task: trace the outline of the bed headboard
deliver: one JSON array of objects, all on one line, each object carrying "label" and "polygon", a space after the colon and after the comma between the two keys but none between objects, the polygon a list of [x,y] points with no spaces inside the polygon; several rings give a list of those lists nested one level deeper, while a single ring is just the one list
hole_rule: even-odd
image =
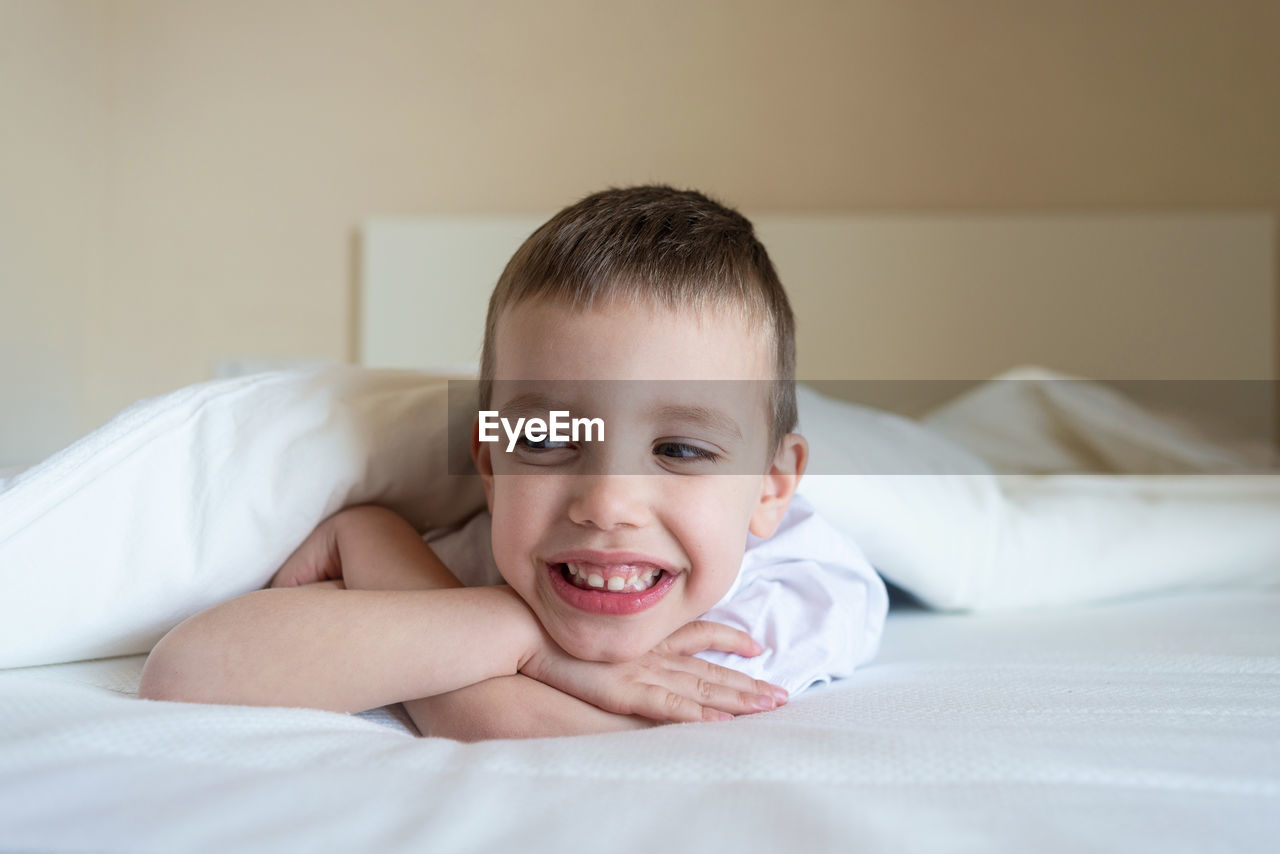
[{"label": "bed headboard", "polygon": [[[1276,217],[1254,212],[1007,214],[774,215],[749,213],[774,261],[797,312],[800,379],[980,379],[1020,364],[1039,364],[1070,373],[1113,379],[1272,379],[1276,371]],[[477,362],[488,295],[509,255],[545,217],[453,217],[375,219],[363,226],[356,357],[364,365],[455,370]]]}]

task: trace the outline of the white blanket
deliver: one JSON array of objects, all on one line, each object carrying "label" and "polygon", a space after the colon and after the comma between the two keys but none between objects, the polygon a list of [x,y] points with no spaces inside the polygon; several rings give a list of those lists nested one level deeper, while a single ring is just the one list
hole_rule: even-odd
[{"label": "white blanket", "polygon": [[883,576],[935,609],[989,611],[1100,601],[1179,588],[1226,586],[1248,587],[1280,585],[1280,473],[1259,474],[1256,460],[1209,441],[1185,426],[1156,416],[1102,385],[1039,368],[1024,367],[999,376],[914,422],[840,403],[801,388],[801,428],[810,441],[814,463],[800,489],[821,512],[858,542]]},{"label": "white blanket", "polygon": [[[1276,478],[1247,476],[995,475],[982,423],[1001,408],[958,400],[930,432],[920,424],[803,393],[803,429],[832,468],[918,473],[806,477],[808,496],[859,542],[883,574],[935,606],[986,610],[1051,603],[1059,608],[969,615],[902,610],[890,614],[879,658],[847,681],[801,694],[780,711],[721,724],[670,726],[640,733],[470,745],[416,737],[399,706],[352,716],[310,710],[142,702],[134,698],[144,655],[0,671],[0,850],[185,851],[663,851],[668,850],[795,851],[1272,851],[1280,830],[1280,590],[1263,590],[1280,576]],[[147,401],[59,456],[0,485],[0,657],[33,664],[145,649],[181,615],[266,581],[278,561],[324,515],[353,500],[386,500],[421,525],[476,500],[421,449],[438,445],[441,386],[421,376],[342,370],[226,381]],[[1099,421],[1096,398],[1051,399],[1026,384],[1008,402],[1017,411],[1080,425],[1088,440],[1123,448],[1126,419]],[[1127,439],[1187,461],[1204,460],[1193,436],[1138,429]],[[1193,590],[1101,605],[1065,604],[1180,586],[1254,588]]]},{"label": "white blanket", "polygon": [[[27,666],[145,652],[171,627],[200,609],[264,585],[287,555],[325,517],[350,503],[375,502],[392,506],[422,529],[456,522],[483,505],[476,478],[451,475],[445,452],[450,429],[465,432],[475,407],[449,407],[446,381],[419,373],[339,368],[266,374],[207,383],[139,403],[66,450],[0,484],[0,667]],[[1280,578],[1280,476],[1188,473],[1228,470],[1226,454],[1089,384],[1063,384],[1052,373],[1023,370],[1021,383],[995,382],[935,413],[924,424],[799,390],[801,428],[811,442],[813,464],[800,489],[829,521],[855,539],[881,575],[937,609],[989,610],[1087,602],[1182,587],[1274,585]],[[1115,471],[1174,471],[1182,474],[1116,477],[1110,474],[997,475],[1014,443],[988,441],[1013,429],[1021,460],[1080,455],[1111,460]],[[1052,444],[1064,433],[1074,437],[1072,447]]]},{"label": "white blanket", "polygon": [[904,852],[1232,851],[1271,854],[1280,824],[1280,591],[1198,591],[1115,604],[1019,614],[949,615],[910,610],[891,613],[879,660],[847,680],[800,695],[780,711],[720,724],[676,725],[638,733],[469,745],[409,736],[394,713],[350,716],[312,710],[188,705],[134,700],[141,657],[0,672],[0,849],[114,852],[471,851],[565,851]]}]

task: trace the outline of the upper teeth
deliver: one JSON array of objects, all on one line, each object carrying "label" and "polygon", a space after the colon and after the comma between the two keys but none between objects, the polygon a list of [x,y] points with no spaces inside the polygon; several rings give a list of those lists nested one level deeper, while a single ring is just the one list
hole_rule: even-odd
[{"label": "upper teeth", "polygon": [[615,566],[603,567],[599,565],[573,562],[566,563],[571,579],[576,580],[579,584],[599,589],[607,589],[615,592],[625,590],[643,590],[652,586],[656,577],[661,573],[660,569],[648,568],[644,569],[632,566]]}]

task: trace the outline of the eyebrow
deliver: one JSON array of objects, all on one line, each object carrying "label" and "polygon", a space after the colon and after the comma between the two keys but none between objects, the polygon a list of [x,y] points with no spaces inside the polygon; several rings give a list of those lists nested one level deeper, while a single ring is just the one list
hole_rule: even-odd
[{"label": "eyebrow", "polygon": [[543,393],[537,392],[526,392],[503,404],[500,409],[504,414],[522,415],[544,413],[554,410],[570,410],[569,406],[563,402]]},{"label": "eyebrow", "polygon": [[737,440],[743,440],[742,431],[735,420],[720,410],[698,405],[668,405],[658,409],[657,414],[660,419],[677,421],[691,424],[723,433]]},{"label": "eyebrow", "polygon": [[[720,410],[700,405],[669,404],[656,409],[655,416],[657,420],[690,424],[722,433],[733,439],[741,441],[744,437],[741,429],[734,419]],[[505,417],[544,413],[554,410],[570,410],[571,406],[542,392],[526,392],[511,399],[500,407]]]}]

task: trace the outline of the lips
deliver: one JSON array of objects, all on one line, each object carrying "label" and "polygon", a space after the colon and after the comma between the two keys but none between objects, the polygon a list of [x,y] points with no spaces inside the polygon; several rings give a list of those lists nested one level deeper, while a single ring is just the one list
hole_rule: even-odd
[{"label": "lips", "polygon": [[672,588],[679,573],[672,568],[648,556],[634,553],[579,552],[556,554],[546,565],[552,588],[561,599],[575,608],[595,614],[620,615],[639,613],[658,603]]}]

